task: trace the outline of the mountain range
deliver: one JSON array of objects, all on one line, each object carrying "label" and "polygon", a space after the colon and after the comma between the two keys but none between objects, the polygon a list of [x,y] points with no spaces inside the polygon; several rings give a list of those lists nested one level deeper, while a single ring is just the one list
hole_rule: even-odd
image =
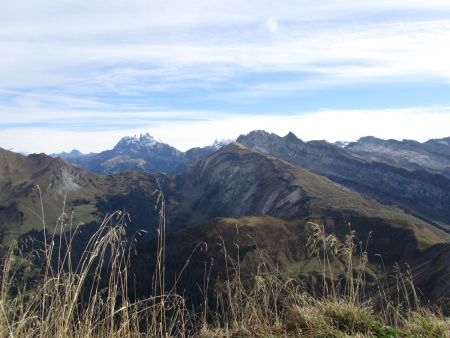
[{"label": "mountain range", "polygon": [[69,161],[75,165],[100,174],[107,174],[128,171],[151,172],[162,172],[170,174],[176,174],[183,173],[189,165],[217,150],[222,146],[230,142],[226,140],[218,141],[217,139],[212,145],[204,147],[194,148],[184,153],[146,133],[139,136],[127,136],[121,139],[113,149],[97,153],[83,154],[79,151],[75,149],[68,153],[51,154],[52,157],[60,157]]},{"label": "mountain range", "polygon": [[[383,161],[375,161],[367,155],[363,159],[361,155],[354,156],[354,150],[360,142],[364,144],[366,139],[342,148],[324,141],[316,141],[304,142],[291,133],[283,137],[262,131],[256,131],[239,137],[237,141],[251,149],[272,156],[280,158],[293,164],[329,178],[335,182],[346,186],[376,199],[383,203],[397,206],[408,212],[433,223],[449,232],[450,216],[450,180],[446,175],[447,166],[443,165],[441,170],[430,170],[427,166],[411,169],[412,164],[405,159],[406,166],[399,163],[394,163],[386,157]],[[441,158],[446,156],[444,150],[436,155],[429,151],[428,156],[437,162],[444,162]],[[423,144],[416,142],[416,153],[424,153],[429,146],[427,142]],[[381,156],[379,151],[377,156]]]},{"label": "mountain range", "polygon": [[[199,242],[208,243],[209,251],[196,254],[198,261],[192,263],[185,284],[186,288],[193,278],[201,280],[205,261],[213,259],[220,262],[221,249],[216,239],[221,236],[225,244],[232,247],[237,235],[241,239],[239,257],[246,271],[252,271],[259,251],[264,249],[270,262],[292,278],[310,277],[318,274],[318,267],[305,248],[311,222],[324,224],[329,231],[344,239],[350,229],[355,230],[361,241],[370,238],[369,255],[371,273],[376,275],[380,270],[378,255],[382,255],[386,270],[391,271],[396,263],[409,263],[419,285],[432,300],[450,296],[450,267],[446,259],[450,254],[450,179],[448,175],[448,139],[432,140],[424,143],[367,138],[340,146],[323,141],[304,142],[291,133],[283,137],[263,131],[254,131],[233,141],[182,152],[147,135],[123,138],[113,149],[96,154],[84,155],[74,152],[55,158],[42,154],[25,156],[0,149],[0,224],[2,245],[33,230],[54,230],[56,221],[63,210],[72,212],[75,222],[95,227],[105,215],[119,209],[130,213],[127,235],[132,236],[143,231],[149,234],[140,240],[133,264],[139,277],[136,290],[144,290],[150,277],[145,257],[152,257],[152,236],[158,224],[158,192],[164,193],[168,237],[167,241],[168,271],[179,271]],[[219,275],[223,272],[220,264],[216,264],[213,272]],[[419,154],[429,160],[417,160]],[[43,220],[41,209],[41,199],[45,215]]]},{"label": "mountain range", "polygon": [[[246,135],[241,135],[237,140],[240,144],[264,154],[282,159],[296,166],[326,177],[335,182],[377,199],[382,203],[396,206],[446,231],[450,231],[450,207],[450,145],[449,138],[430,140],[424,143],[408,140],[399,141],[393,140],[383,140],[372,137],[364,137],[355,142],[343,142],[336,144],[320,141],[304,142],[291,133],[283,137],[263,131],[253,131]],[[96,154],[84,155],[75,150],[69,153],[58,154],[75,165],[96,173],[107,174],[128,171],[151,172],[162,172],[174,175],[184,175],[188,169],[231,141],[215,142],[213,145],[201,148],[195,148],[182,152],[154,138],[147,133],[136,137],[123,137],[113,149]]]}]

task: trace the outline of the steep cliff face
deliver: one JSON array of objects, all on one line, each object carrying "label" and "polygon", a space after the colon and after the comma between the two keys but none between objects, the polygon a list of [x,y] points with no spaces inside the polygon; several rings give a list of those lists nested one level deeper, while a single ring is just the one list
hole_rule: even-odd
[{"label": "steep cliff face", "polygon": [[450,178],[450,138],[439,139],[435,139],[422,143],[416,141],[408,140],[399,141],[395,140],[384,140],[373,137],[363,137],[356,142],[352,142],[345,147],[346,150],[356,157],[368,160],[390,164],[411,170],[426,170],[432,173],[440,174]]},{"label": "steep cliff face", "polygon": [[283,137],[261,131],[256,131],[246,135],[241,135],[237,141],[250,148],[265,154],[283,159],[297,166],[327,177],[334,181],[373,197],[385,203],[396,205],[422,217],[444,223],[439,225],[449,230],[450,228],[444,224],[450,224],[450,180],[445,176],[431,173],[425,170],[412,171],[380,162],[373,162],[355,157],[347,151],[324,141],[303,142],[291,133]]}]

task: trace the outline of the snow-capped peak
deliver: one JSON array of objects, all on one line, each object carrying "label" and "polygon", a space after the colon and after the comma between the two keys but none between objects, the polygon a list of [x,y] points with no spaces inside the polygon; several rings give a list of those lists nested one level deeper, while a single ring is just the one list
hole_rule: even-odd
[{"label": "snow-capped peak", "polygon": [[126,144],[130,145],[132,144],[136,144],[138,143],[138,139],[136,135],[132,135],[134,136],[126,136],[122,138],[119,142],[121,144]]},{"label": "snow-capped peak", "polygon": [[161,141],[155,138],[148,133],[144,133],[146,134],[140,134],[139,137],[136,135],[123,137],[118,143],[116,147],[118,146],[121,147],[125,146],[126,147],[138,147],[149,148],[154,146],[160,143],[162,143]]}]

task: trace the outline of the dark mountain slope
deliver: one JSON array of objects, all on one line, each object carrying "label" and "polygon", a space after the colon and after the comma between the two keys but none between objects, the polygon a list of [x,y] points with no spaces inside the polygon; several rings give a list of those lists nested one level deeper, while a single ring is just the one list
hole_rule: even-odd
[{"label": "dark mountain slope", "polygon": [[134,173],[123,173],[107,176],[97,175],[78,168],[74,167],[64,160],[59,158],[55,159],[43,154],[24,156],[0,149],[0,225],[3,237],[7,239],[16,237],[33,229],[42,229],[43,225],[41,206],[41,196],[47,227],[53,232],[56,221],[63,212],[72,212],[76,224],[80,223],[100,222],[106,214],[119,210],[125,210],[131,214],[131,219],[129,231],[134,232],[140,229],[152,229],[157,225],[156,190],[161,190],[166,194],[167,208],[170,212],[170,224],[178,224],[183,216],[180,208],[173,198],[175,186],[173,179],[164,174]]},{"label": "dark mountain slope", "polygon": [[[168,234],[166,242],[167,281],[169,289],[175,285],[178,291],[187,295],[189,301],[196,304],[203,302],[203,292],[205,285],[205,275],[209,276],[209,289],[213,290],[218,281],[225,281],[236,272],[236,263],[239,262],[240,277],[244,280],[254,277],[257,271],[280,272],[284,277],[302,281],[306,287],[319,287],[322,274],[319,260],[308,248],[308,240],[313,233],[310,221],[325,225],[327,233],[336,233],[342,242],[349,230],[349,221],[357,232],[358,238],[363,241],[367,240],[372,230],[377,229],[372,234],[367,247],[369,261],[366,271],[367,290],[376,291],[376,278],[383,280],[390,277],[396,263],[403,267],[406,262],[412,269],[418,291],[431,301],[442,301],[450,298],[450,268],[445,260],[450,251],[450,244],[437,244],[424,251],[417,250],[417,242],[411,232],[404,228],[392,226],[389,222],[373,218],[352,216],[348,217],[338,217],[298,218],[287,220],[266,216],[247,216],[239,218],[215,218],[203,224],[179,230]],[[132,260],[132,265],[137,277],[136,292],[140,295],[148,293],[153,275],[156,243],[152,242],[138,247],[138,253]],[[345,269],[341,262],[337,260],[336,271],[336,280],[342,279],[345,273]]]}]

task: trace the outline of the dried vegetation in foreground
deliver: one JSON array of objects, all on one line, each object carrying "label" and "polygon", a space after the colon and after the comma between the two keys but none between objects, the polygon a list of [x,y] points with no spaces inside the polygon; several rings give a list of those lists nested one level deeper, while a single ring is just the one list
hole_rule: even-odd
[{"label": "dried vegetation in foreground", "polygon": [[[150,297],[130,302],[129,297],[129,255],[132,248],[124,236],[125,215],[119,212],[108,216],[86,245],[79,258],[72,258],[72,246],[79,231],[77,227],[60,235],[45,236],[44,241],[33,250],[25,253],[13,246],[2,262],[0,298],[0,336],[5,337],[330,337],[443,337],[450,337],[450,321],[436,310],[420,305],[410,274],[397,272],[393,286],[379,282],[379,293],[369,296],[365,289],[365,268],[368,257],[351,232],[344,241],[326,233],[323,225],[311,224],[313,234],[307,244],[311,252],[320,258],[322,273],[320,292],[309,293],[299,281],[287,280],[278,273],[269,271],[261,260],[256,276],[242,281],[239,262],[228,256],[226,247],[223,251],[229,266],[226,280],[213,283],[206,267],[203,289],[204,301],[200,309],[194,310],[188,308],[185,298],[177,293],[175,287],[167,291],[165,280],[165,233],[164,200],[160,195],[160,225],[157,239],[156,268]],[[341,281],[334,275],[337,261],[345,267],[344,276]],[[59,220],[57,229],[65,229],[70,222],[64,214]]]}]

